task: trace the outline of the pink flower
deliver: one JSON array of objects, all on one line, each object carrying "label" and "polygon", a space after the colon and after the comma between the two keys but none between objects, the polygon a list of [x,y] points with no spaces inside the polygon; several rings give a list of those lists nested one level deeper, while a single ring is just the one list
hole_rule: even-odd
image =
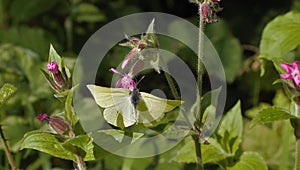
[{"label": "pink flower", "polygon": [[124,74],[113,68],[112,68],[108,70],[114,73],[118,74],[123,77],[117,81],[116,86],[117,88],[121,88],[120,87],[129,89],[130,91],[134,91],[133,90],[136,86],[136,84],[129,74]]},{"label": "pink flower", "polygon": [[50,72],[54,74],[58,73],[58,68],[59,68],[57,63],[55,61],[51,61],[51,62],[47,64],[47,68]]},{"label": "pink flower", "polygon": [[300,87],[300,71],[299,66],[300,62],[299,61],[295,61],[291,64],[287,64],[287,63],[280,64],[281,68],[285,70],[286,72],[286,74],[282,74],[280,75],[282,79],[288,79],[293,80],[295,84],[299,87]]}]

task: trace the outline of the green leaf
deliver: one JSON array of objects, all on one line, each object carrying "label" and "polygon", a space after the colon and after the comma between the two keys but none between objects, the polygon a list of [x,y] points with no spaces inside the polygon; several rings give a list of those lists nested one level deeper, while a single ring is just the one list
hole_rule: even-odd
[{"label": "green leaf", "polygon": [[70,123],[72,127],[74,127],[78,120],[78,119],[74,112],[73,111],[72,103],[73,95],[73,89],[72,91],[73,87],[72,89],[68,91],[68,93],[65,104],[65,114],[64,114],[67,121],[68,122]]},{"label": "green leaf", "polygon": [[[294,163],[293,159],[294,159],[293,151],[295,144],[295,138],[293,134],[293,129],[288,120],[283,120],[285,121],[280,121],[272,122],[270,126],[258,125],[252,128],[249,128],[250,124],[250,121],[246,121],[244,133],[243,144],[243,151],[257,151],[266,160],[268,165],[270,169],[279,169],[277,170],[293,169]],[[272,139],[272,144],[270,144],[270,139]]]},{"label": "green leaf", "polygon": [[56,135],[39,131],[33,131],[26,133],[23,138],[22,141],[21,149],[26,149],[24,148],[30,149],[34,149],[52,155],[52,156],[64,159],[72,160],[75,162],[77,161],[76,156],[73,151],[64,147],[63,145],[63,141],[56,136]]},{"label": "green leaf", "polygon": [[269,108],[261,110],[255,117],[252,121],[250,127],[252,127],[258,124],[262,124],[269,123],[275,121],[288,119],[292,118],[296,118],[296,116],[294,116],[284,109],[275,107],[269,107]]},{"label": "green leaf", "polygon": [[61,58],[52,45],[53,44],[50,44],[49,57],[48,62],[55,61],[59,66],[59,70],[62,71],[61,62],[62,64]]},{"label": "green leaf", "polygon": [[233,167],[227,169],[232,170],[252,170],[256,169],[263,170],[267,170],[268,168],[264,160],[258,153],[254,152],[244,152],[240,158],[239,162],[234,165]]},{"label": "green leaf", "polygon": [[68,148],[68,145],[70,145],[81,149],[85,152],[81,154],[80,154],[84,159],[86,161],[96,160],[95,159],[93,152],[94,145],[93,144],[93,140],[87,135],[79,135],[64,142],[62,145],[63,146],[66,148]]},{"label": "green leaf", "polygon": [[[121,143],[123,139],[126,132],[121,130],[110,129],[108,130],[100,130],[95,133],[101,134],[101,133],[112,136],[114,139],[120,143]],[[134,143],[137,139],[141,138],[144,134],[142,133],[133,132],[132,134],[132,138],[131,143]]]},{"label": "green leaf", "polygon": [[[222,148],[221,146],[215,139],[211,138],[207,140],[211,143],[207,145],[202,144],[201,147],[202,151],[203,163],[216,162],[226,158],[230,155],[225,152]],[[176,151],[176,155],[172,158],[172,160],[180,163],[195,163],[196,161],[195,148],[195,144],[193,139],[189,137],[184,140],[184,145]]]},{"label": "green leaf", "polygon": [[17,89],[16,87],[10,84],[4,84],[0,90],[0,106],[4,104],[13,94]]},{"label": "green leaf", "polygon": [[239,148],[239,146],[242,140],[243,125],[242,114],[241,115],[240,101],[238,101],[234,107],[228,112],[226,114],[222,120],[218,130],[217,134],[221,136],[221,143],[223,148],[227,153],[234,154]]},{"label": "green leaf", "polygon": [[104,21],[106,18],[104,14],[98,9],[98,7],[92,4],[88,3],[82,3],[77,6],[77,7],[73,9],[73,13],[75,16],[75,20],[79,22],[95,22]]},{"label": "green leaf", "polygon": [[288,53],[290,51],[296,48],[300,43],[300,14],[299,12],[295,12],[293,11],[281,16],[277,17],[267,24],[268,25],[264,28],[262,38],[260,44],[260,51],[261,55],[260,56],[266,59],[271,60],[274,58],[278,57],[282,57]]},{"label": "green leaf", "polygon": [[87,135],[82,135],[69,139],[65,141],[57,135],[43,132],[39,131],[33,131],[26,133],[23,138],[22,141],[21,149],[27,148],[29,149],[33,149],[50,154],[50,155],[64,159],[72,160],[75,162],[77,161],[76,154],[78,154],[84,158],[84,160],[94,160],[93,151],[93,146],[92,139]]}]

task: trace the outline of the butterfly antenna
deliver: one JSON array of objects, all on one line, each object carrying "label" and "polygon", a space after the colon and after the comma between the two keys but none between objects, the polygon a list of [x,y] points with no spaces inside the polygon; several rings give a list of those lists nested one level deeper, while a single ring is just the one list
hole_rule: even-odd
[{"label": "butterfly antenna", "polygon": [[143,80],[145,76],[142,76],[136,84],[136,86]]}]

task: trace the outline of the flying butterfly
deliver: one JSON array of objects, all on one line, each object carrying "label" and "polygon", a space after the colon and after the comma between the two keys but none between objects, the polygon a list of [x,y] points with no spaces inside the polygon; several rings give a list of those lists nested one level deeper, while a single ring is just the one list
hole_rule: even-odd
[{"label": "flying butterfly", "polygon": [[128,127],[136,123],[149,123],[162,117],[164,113],[168,112],[181,105],[183,101],[177,100],[170,100],[161,98],[144,92],[140,92],[136,87],[131,91],[125,88],[111,88],[93,85],[87,85],[96,102],[100,107],[104,109],[103,115],[105,120],[109,123],[115,126],[123,128],[124,127]]}]

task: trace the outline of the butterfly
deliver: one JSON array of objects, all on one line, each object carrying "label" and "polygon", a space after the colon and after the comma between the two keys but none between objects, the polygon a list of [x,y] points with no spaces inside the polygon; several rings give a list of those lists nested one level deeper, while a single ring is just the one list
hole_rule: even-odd
[{"label": "butterfly", "polygon": [[109,123],[115,126],[123,128],[128,127],[137,123],[149,123],[162,117],[164,113],[168,112],[181,105],[183,101],[177,100],[170,100],[158,97],[144,92],[139,92],[138,88],[134,88],[131,92],[129,89],[121,88],[112,88],[93,85],[87,85],[87,87],[90,91],[94,98],[96,102],[100,107],[104,109],[103,114],[105,120]]}]

